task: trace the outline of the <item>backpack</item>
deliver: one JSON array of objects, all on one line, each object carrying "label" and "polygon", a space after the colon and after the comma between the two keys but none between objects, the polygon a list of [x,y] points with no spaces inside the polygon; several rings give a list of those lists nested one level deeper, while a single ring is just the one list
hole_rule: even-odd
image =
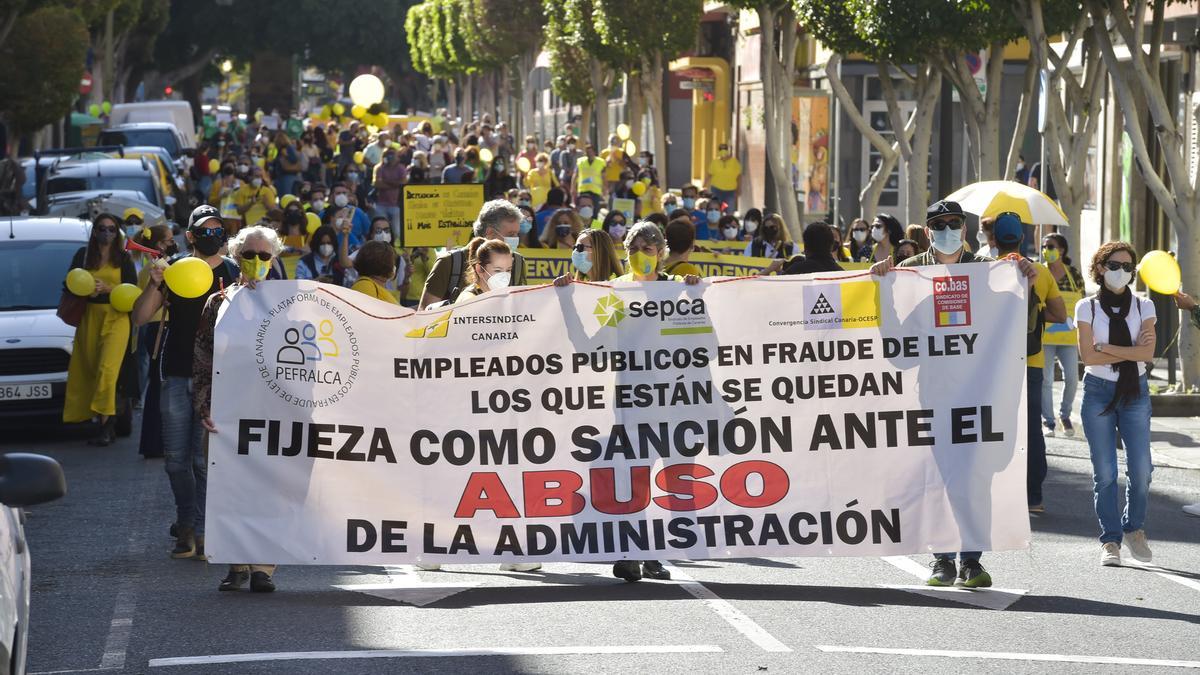
[{"label": "backpack", "polygon": [[1044,312],[1040,307],[1040,298],[1035,292],[1032,282],[1029,288],[1027,310],[1027,339],[1026,356],[1033,356],[1042,351],[1042,343],[1043,331],[1045,323]]}]

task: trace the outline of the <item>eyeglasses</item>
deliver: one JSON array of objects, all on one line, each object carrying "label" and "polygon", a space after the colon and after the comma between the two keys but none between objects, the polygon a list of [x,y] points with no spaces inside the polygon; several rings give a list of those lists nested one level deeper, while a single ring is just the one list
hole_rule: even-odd
[{"label": "eyeglasses", "polygon": [[260,261],[269,261],[272,257],[271,253],[263,251],[256,252],[245,250],[241,252],[241,257],[246,260],[252,260],[257,257]]},{"label": "eyeglasses", "polygon": [[953,218],[947,219],[940,219],[928,223],[928,227],[932,230],[937,231],[943,231],[948,227],[952,230],[959,230],[963,227],[964,223],[963,219]]},{"label": "eyeglasses", "polygon": [[1111,271],[1123,270],[1131,273],[1135,269],[1135,265],[1129,261],[1124,263],[1112,260],[1108,260],[1103,264],[1107,269]]},{"label": "eyeglasses", "polygon": [[197,237],[218,238],[222,238],[226,235],[224,229],[219,227],[213,228],[198,228],[193,230],[193,236]]}]

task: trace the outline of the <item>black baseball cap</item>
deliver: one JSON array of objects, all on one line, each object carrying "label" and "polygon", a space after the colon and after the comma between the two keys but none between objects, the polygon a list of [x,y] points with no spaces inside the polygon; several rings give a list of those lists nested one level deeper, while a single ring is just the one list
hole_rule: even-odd
[{"label": "black baseball cap", "polygon": [[930,206],[927,210],[927,223],[933,219],[945,216],[956,216],[960,218],[965,218],[965,214],[958,202],[945,200],[941,200]]},{"label": "black baseball cap", "polygon": [[221,227],[225,227],[220,211],[216,207],[209,205],[201,205],[192,210],[189,220],[189,230],[203,226],[211,227],[213,224],[205,224],[209,221],[215,219]]}]

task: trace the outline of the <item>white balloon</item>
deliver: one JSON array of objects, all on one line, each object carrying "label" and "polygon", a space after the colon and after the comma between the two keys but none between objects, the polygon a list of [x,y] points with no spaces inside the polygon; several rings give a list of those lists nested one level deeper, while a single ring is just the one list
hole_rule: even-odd
[{"label": "white balloon", "polygon": [[349,90],[350,96],[354,104],[367,108],[383,100],[385,93],[384,85],[379,78],[371,74],[364,74],[356,77],[350,84]]}]

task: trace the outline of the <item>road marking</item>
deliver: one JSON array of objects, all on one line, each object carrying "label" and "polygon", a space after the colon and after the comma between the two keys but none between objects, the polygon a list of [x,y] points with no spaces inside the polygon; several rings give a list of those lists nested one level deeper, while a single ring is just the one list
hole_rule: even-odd
[{"label": "road marking", "polygon": [[1200,668],[1200,661],[1168,660],[1119,657],[999,652],[937,650],[838,646],[824,645],[817,645],[816,649],[829,653],[848,653],[939,657],[1023,661],[1092,664],[1192,668]]},{"label": "road marking", "polygon": [[27,675],[58,675],[70,673],[80,673],[101,672],[117,670],[119,669],[115,667],[102,667],[98,668],[68,669],[63,670],[43,671],[31,672]]},{"label": "road marking", "polygon": [[672,579],[678,581],[678,585],[701,601],[734,628],[761,648],[770,652],[791,652],[792,650],[727,601],[723,599],[679,568],[668,563],[663,564],[671,570]]},{"label": "road marking", "polygon": [[604,655],[705,653],[723,653],[723,649],[716,645],[668,645],[618,646],[601,645],[595,646],[480,648],[367,650],[288,652],[233,654],[150,659],[149,667],[169,667],[187,665],[203,665],[292,660],[360,659],[381,658],[434,658],[512,656]]},{"label": "road marking", "polygon": [[358,592],[389,600],[420,607],[434,603],[471,588],[482,586],[479,582],[434,583],[424,582],[414,566],[408,565],[384,567],[389,579],[387,583],[354,585],[333,585],[340,590]]},{"label": "road marking", "polygon": [[[136,590],[140,583],[140,576],[135,566],[118,585],[110,627],[104,646],[104,650],[97,670],[121,669],[125,666],[127,651],[133,627],[133,619],[137,603]],[[141,462],[142,470],[138,480],[139,495],[133,506],[132,514],[147,514],[155,511],[149,508],[150,498],[155,492],[149,486],[150,475],[157,476],[157,472],[151,473],[151,462]],[[145,558],[145,531],[147,526],[144,515],[142,522],[133,528],[127,540],[126,551],[129,561],[139,561]],[[126,522],[136,522],[136,518],[128,518]]]},{"label": "road marking", "polygon": [[[909,592],[928,597],[946,600],[992,610],[1003,611],[1029,592],[1024,589],[1003,589],[999,588],[971,589],[963,587],[939,587],[923,585],[911,585],[877,584],[881,587]],[[883,560],[919,579],[927,579],[930,569],[905,556],[886,556]]]},{"label": "road marking", "polygon": [[1192,579],[1171,573],[1155,565],[1129,560],[1126,564],[1127,566],[1153,572],[1159,576],[1193,589],[1200,591],[1200,582]]}]

